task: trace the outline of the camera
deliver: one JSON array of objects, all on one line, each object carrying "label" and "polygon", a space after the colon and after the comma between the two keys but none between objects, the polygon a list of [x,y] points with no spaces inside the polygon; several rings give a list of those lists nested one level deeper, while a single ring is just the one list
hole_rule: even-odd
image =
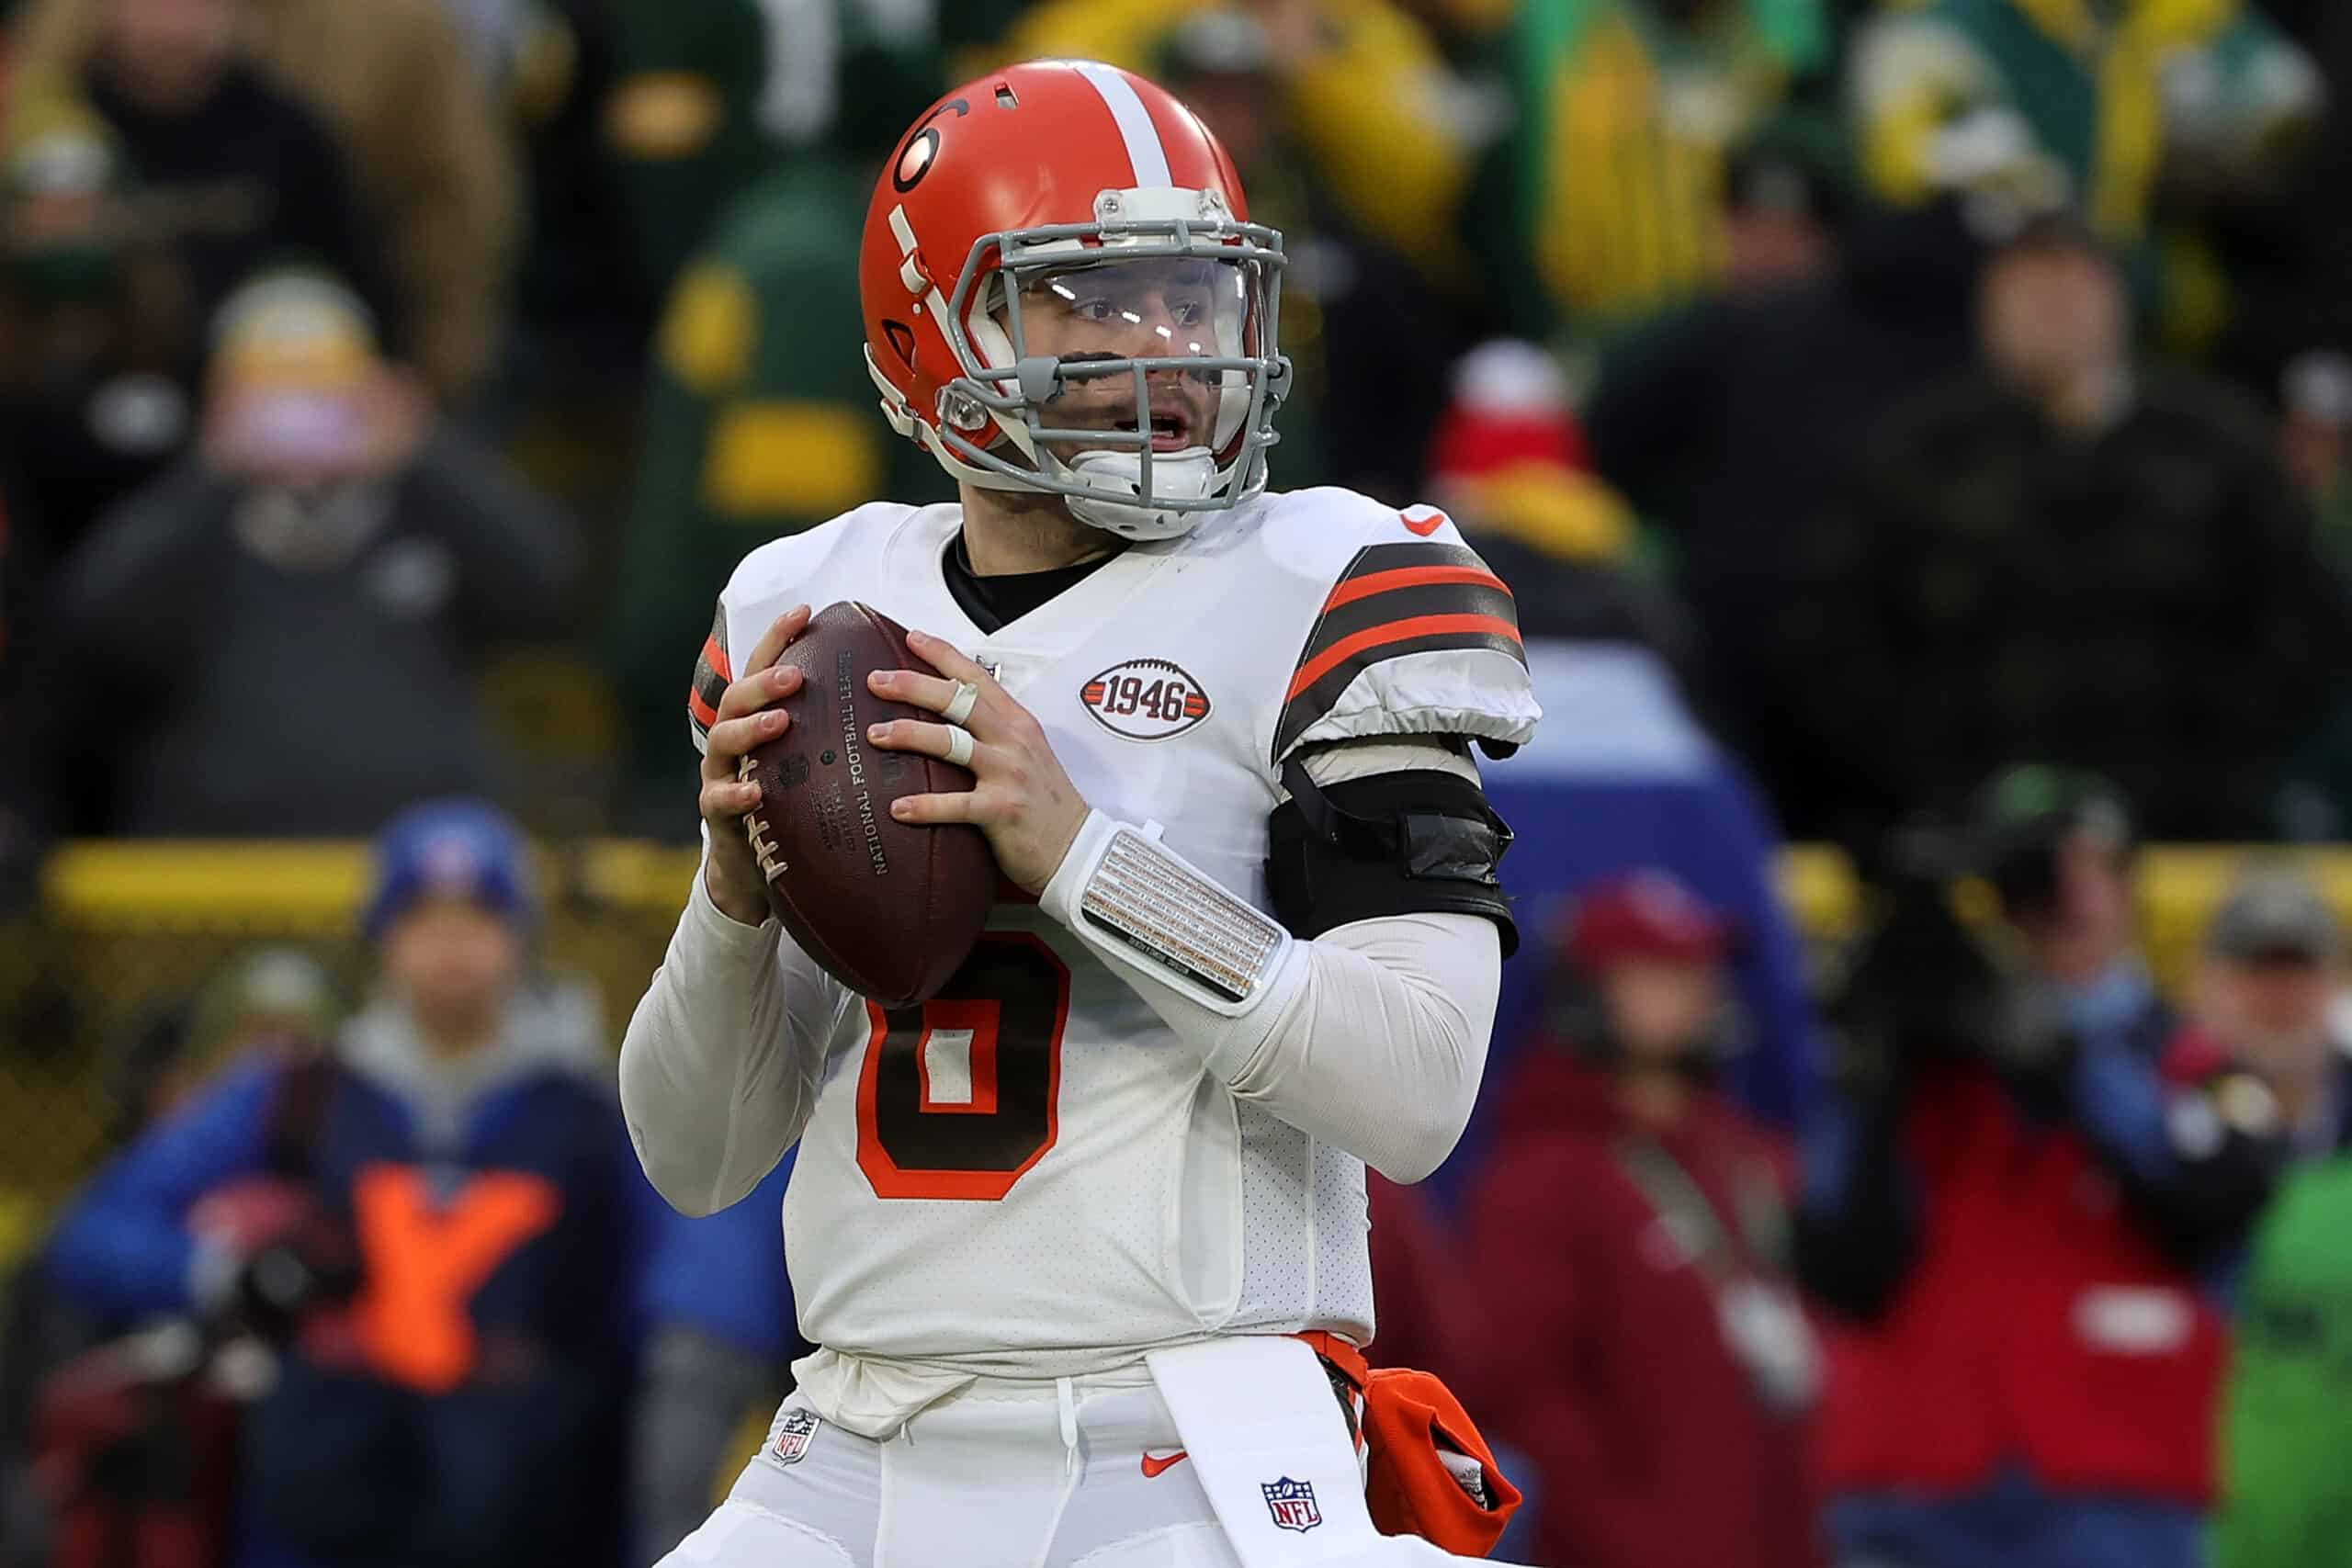
[{"label": "camera", "polygon": [[1973,1060],[2007,1071],[2034,1067],[2064,1057],[2072,1042],[2055,999],[2032,979],[2003,910],[2010,907],[1986,882],[1987,860],[1977,837],[1936,819],[1915,819],[1899,826],[1854,857],[1864,892],[1864,927],[1847,957],[1826,1012],[1850,1076],[1881,1079],[1902,1068]]}]

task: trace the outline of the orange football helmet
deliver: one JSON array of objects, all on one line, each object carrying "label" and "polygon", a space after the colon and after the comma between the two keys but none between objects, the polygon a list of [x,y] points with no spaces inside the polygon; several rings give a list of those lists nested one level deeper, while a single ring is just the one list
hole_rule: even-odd
[{"label": "orange football helmet", "polygon": [[1273,418],[1290,374],[1277,346],[1282,236],[1250,221],[1233,162],[1197,116],[1164,90],[1125,71],[1090,61],[1036,61],[981,77],[949,93],[911,127],[879,178],[865,227],[860,270],[868,367],[893,427],[928,450],[957,479],[988,488],[1040,491],[1068,497],[1073,515],[1131,539],[1181,535],[1204,513],[1232,507],[1263,490]]}]

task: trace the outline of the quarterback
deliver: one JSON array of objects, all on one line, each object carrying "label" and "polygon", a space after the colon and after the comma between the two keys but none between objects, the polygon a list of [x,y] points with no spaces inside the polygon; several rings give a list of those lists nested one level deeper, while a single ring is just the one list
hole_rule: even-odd
[{"label": "quarterback", "polygon": [[[960,480],[956,505],[872,504],[751,552],[726,586],[690,692],[706,850],[686,911],[626,1035],[620,1085],[633,1142],[655,1188],[689,1214],[737,1202],[797,1143],[782,1222],[803,1333],[820,1347],[727,1500],[671,1561],[737,1568],[1140,1568],[1453,1560],[1367,1507],[1384,1468],[1453,1476],[1450,1503],[1476,1513],[1498,1495],[1475,1456],[1383,1451],[1360,1348],[1374,1334],[1363,1169],[1415,1182],[1450,1152],[1474,1103],[1512,924],[1496,869],[1510,835],[1485,803],[1472,753],[1523,744],[1538,722],[1510,593],[1437,511],[1392,509],[1346,491],[1270,491],[1265,476],[1288,368],[1277,344],[1282,237],[1250,221],[1231,161],[1190,109],[1146,80],[1092,62],[1031,62],[967,84],[912,126],[877,183],[861,252],[867,359],[888,421]],[[899,802],[904,821],[980,827],[1006,883],[986,933],[944,992],[922,1007],[885,1011],[820,969],[773,920],[741,819],[758,798],[737,760],[784,731],[799,675],[776,660],[819,604],[859,599],[904,625],[932,672],[876,672],[873,689],[937,716],[875,726],[871,742],[967,764],[975,788]],[[1403,1527],[1448,1543],[1426,1493]]]}]

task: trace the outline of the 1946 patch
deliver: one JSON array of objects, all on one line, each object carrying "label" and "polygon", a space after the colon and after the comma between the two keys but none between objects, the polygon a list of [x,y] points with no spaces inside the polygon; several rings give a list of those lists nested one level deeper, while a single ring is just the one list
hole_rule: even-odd
[{"label": "1946 patch", "polygon": [[1081,703],[1097,721],[1114,733],[1128,739],[1148,741],[1168,739],[1191,729],[1209,716],[1213,705],[1197,682],[1173,662],[1154,659],[1135,659],[1114,665],[1085,682],[1080,692]]}]

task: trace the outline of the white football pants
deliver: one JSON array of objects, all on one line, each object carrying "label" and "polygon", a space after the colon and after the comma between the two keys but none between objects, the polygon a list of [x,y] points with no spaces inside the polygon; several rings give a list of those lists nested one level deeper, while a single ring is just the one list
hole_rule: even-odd
[{"label": "white football pants", "polygon": [[[787,1399],[765,1441],[713,1516],[664,1559],[662,1568],[1242,1568],[1188,1459],[1160,1395],[1139,1367],[1130,1373],[1039,1384],[986,1381],[922,1412],[887,1442],[861,1438],[823,1421],[804,1432],[809,1415]],[[1311,1528],[1298,1532],[1296,1562],[1390,1568],[1464,1562],[1415,1539],[1385,1537],[1371,1549],[1333,1555]]]}]

